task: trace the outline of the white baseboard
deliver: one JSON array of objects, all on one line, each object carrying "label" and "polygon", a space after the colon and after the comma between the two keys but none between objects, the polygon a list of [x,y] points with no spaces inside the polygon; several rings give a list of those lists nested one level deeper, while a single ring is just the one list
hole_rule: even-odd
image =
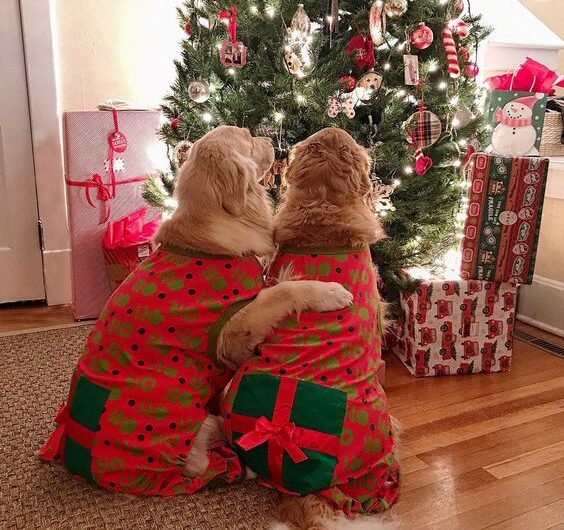
[{"label": "white baseboard", "polygon": [[556,280],[535,275],[531,285],[525,285],[520,287],[517,311],[517,319],[557,335],[564,337],[564,283]]}]

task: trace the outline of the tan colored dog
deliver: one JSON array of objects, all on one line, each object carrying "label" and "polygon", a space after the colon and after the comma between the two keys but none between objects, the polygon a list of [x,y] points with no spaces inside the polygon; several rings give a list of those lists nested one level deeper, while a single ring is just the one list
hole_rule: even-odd
[{"label": "tan colored dog", "polygon": [[[287,175],[288,187],[281,207],[275,218],[275,242],[282,247],[318,248],[355,247],[373,243],[384,237],[383,229],[374,214],[369,201],[371,186],[369,175],[370,160],[366,150],[357,144],[351,136],[341,129],[331,128],[322,130],[295,146],[292,152]],[[311,494],[304,497],[283,496],[279,506],[279,517],[285,524],[275,527],[280,530],[289,527],[302,530],[369,529],[378,530],[391,527],[375,517],[361,517],[355,520],[349,520],[330,506],[325,500]]]},{"label": "tan colored dog", "polygon": [[[252,137],[248,130],[236,127],[222,126],[210,132],[195,143],[179,174],[175,195],[178,201],[178,207],[171,218],[163,224],[156,238],[159,243],[219,255],[242,257],[250,255],[263,256],[274,253],[272,208],[260,180],[273,163],[274,153],[270,139]],[[352,302],[352,295],[339,284],[314,281],[287,281],[261,291],[255,300],[233,316],[223,329],[218,339],[218,360],[235,369],[247,357],[253,354],[254,347],[289,314],[305,310],[326,311],[344,308]],[[224,436],[219,418],[210,414],[199,431],[185,464],[186,475],[193,477],[202,474],[208,465],[207,446]]]}]

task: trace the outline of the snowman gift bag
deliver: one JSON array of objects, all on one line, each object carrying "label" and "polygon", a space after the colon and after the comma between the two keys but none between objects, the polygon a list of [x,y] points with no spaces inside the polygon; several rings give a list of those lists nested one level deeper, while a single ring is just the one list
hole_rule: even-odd
[{"label": "snowman gift bag", "polygon": [[544,65],[530,58],[526,58],[513,72],[495,76],[486,79],[485,83],[488,90],[485,109],[485,119],[491,126],[492,131],[490,140],[486,151],[495,154],[505,156],[537,156],[543,127],[547,100],[547,96],[553,93],[556,86],[564,87],[564,76],[560,76],[555,72]]},{"label": "snowman gift bag", "polygon": [[485,151],[504,156],[538,156],[540,143],[546,108],[547,94],[518,91],[511,91],[495,90],[487,93],[485,118],[492,128],[490,143]]}]

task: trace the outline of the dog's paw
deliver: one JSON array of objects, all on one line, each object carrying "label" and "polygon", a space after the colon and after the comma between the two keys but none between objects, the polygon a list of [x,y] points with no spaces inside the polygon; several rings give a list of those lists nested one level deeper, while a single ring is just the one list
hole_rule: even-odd
[{"label": "dog's paw", "polygon": [[203,475],[207,469],[209,465],[209,458],[207,454],[199,451],[191,451],[188,456],[184,462],[184,474],[189,478],[194,478]]},{"label": "dog's paw", "polygon": [[319,288],[320,292],[316,293],[316,296],[313,301],[311,309],[315,311],[333,311],[345,308],[351,305],[354,298],[352,294],[340,284],[335,282],[327,282]]}]

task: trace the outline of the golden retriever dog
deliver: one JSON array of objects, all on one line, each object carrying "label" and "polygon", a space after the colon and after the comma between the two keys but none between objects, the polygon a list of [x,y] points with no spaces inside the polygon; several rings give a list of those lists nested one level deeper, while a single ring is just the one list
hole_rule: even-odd
[{"label": "golden retriever dog", "polygon": [[328,313],[308,312],[288,318],[258,346],[258,356],[248,359],[238,370],[221,405],[227,438],[238,450],[246,464],[266,483],[285,494],[279,506],[279,528],[316,529],[359,528],[389,528],[382,520],[357,516],[386,510],[396,499],[399,487],[399,466],[396,458],[395,435],[383,390],[377,380],[376,371],[381,362],[381,343],[383,308],[377,289],[377,276],[368,245],[382,238],[383,232],[370,204],[370,162],[367,152],[342,129],[323,129],[294,147],[286,176],[288,185],[282,204],[274,220],[274,237],[279,249],[269,271],[269,282],[290,268],[298,278],[337,282],[347,287],[355,297],[353,307]]},{"label": "golden retriever dog", "polygon": [[73,376],[68,403],[62,407],[56,419],[59,426],[39,454],[46,460],[61,460],[70,471],[113,491],[147,495],[171,495],[195,492],[216,478],[231,482],[244,474],[237,456],[225,442],[220,418],[210,414],[210,408],[232,376],[232,369],[245,360],[270,329],[294,311],[338,309],[350,305],[353,296],[339,284],[315,281],[287,282],[263,290],[263,269],[256,256],[273,252],[272,210],[259,180],[272,165],[274,154],[270,139],[252,137],[248,130],[235,127],[218,127],[196,142],[180,171],[175,193],[179,206],[170,219],[164,222],[156,238],[160,246],[113,293],[89,336]]}]

